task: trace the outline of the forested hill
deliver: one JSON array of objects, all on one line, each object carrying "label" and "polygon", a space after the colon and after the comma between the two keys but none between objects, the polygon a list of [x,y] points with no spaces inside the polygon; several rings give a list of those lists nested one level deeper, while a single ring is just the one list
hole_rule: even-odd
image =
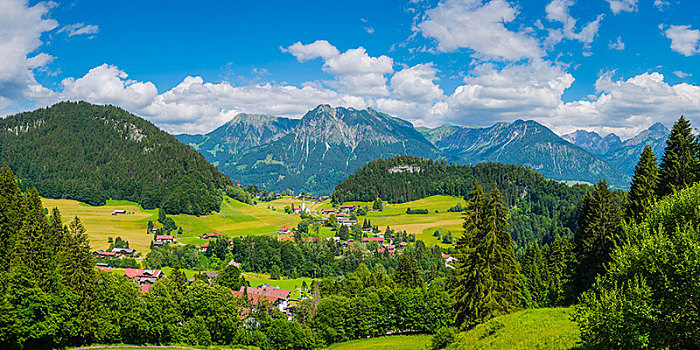
[{"label": "forested hill", "polygon": [[495,183],[502,195],[505,203],[511,209],[509,217],[510,224],[509,229],[514,240],[520,247],[529,242],[551,243],[557,236],[569,236],[576,228],[576,221],[581,200],[590,187],[586,185],[569,186],[563,183],[549,179],[529,168],[519,165],[507,165],[495,163],[483,163],[473,166],[450,164],[444,161],[438,161],[410,156],[400,156],[388,159],[380,159],[370,162],[337,186],[331,198],[336,203],[351,201],[373,201],[378,197],[385,201],[396,203],[411,201],[435,195],[467,196],[477,181],[489,191]]},{"label": "forested hill", "polygon": [[136,201],[146,208],[162,207],[169,213],[206,214],[220,209],[221,191],[232,185],[231,180],[221,173],[200,154],[149,122],[119,108],[111,106],[98,106],[83,102],[61,102],[51,107],[10,116],[0,120],[0,163],[8,164],[20,180],[23,188],[36,187],[41,195],[46,197],[75,199],[94,205],[101,205],[109,198]]},{"label": "forested hill", "polygon": [[550,180],[533,170],[522,165],[507,165],[496,163],[481,163],[474,166],[460,165],[439,161],[410,156],[399,156],[393,158],[376,160],[368,163],[349,178],[337,185],[332,196],[333,201],[340,203],[350,201],[374,201],[377,197],[392,203],[400,203],[419,199],[434,195],[443,195],[466,196],[477,181],[488,190],[495,182],[503,195],[506,203],[513,205],[517,200],[541,191],[559,198],[578,196],[587,186],[580,185],[570,186],[554,180]]}]

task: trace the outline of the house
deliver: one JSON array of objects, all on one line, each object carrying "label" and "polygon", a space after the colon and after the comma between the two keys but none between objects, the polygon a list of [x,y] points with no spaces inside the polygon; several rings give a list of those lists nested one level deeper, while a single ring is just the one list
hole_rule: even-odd
[{"label": "house", "polygon": [[343,219],[339,220],[339,222],[341,225],[348,226],[352,226],[356,224],[357,224],[357,220]]},{"label": "house", "polygon": [[291,234],[292,230],[287,226],[283,226],[279,228],[278,233],[279,234]]},{"label": "house", "polygon": [[408,243],[406,242],[401,242],[400,241],[399,246],[403,248],[404,247],[408,245]]},{"label": "house", "polygon": [[364,237],[361,239],[362,243],[367,243],[373,241],[374,241],[380,244],[383,244],[384,240],[384,238],[380,237]]},{"label": "house", "polygon": [[109,264],[107,263],[96,263],[96,266],[99,268],[108,268],[109,266]]},{"label": "house", "polygon": [[164,242],[160,241],[154,241],[153,244],[154,247],[162,247],[164,244]]},{"label": "house", "polygon": [[349,211],[354,211],[358,208],[354,205],[341,205],[340,210],[342,211],[351,212]]},{"label": "house", "polygon": [[113,251],[107,252],[101,249],[94,252],[93,251],[93,255],[94,257],[109,258],[113,258],[117,256],[117,253]]},{"label": "house", "polygon": [[159,241],[163,243],[171,243],[174,241],[174,237],[171,235],[157,235],[155,239],[157,241]]},{"label": "house", "polygon": [[260,296],[265,297],[275,306],[281,311],[286,313],[287,309],[289,305],[289,296],[291,292],[290,290],[279,289],[275,288],[270,285],[265,284],[257,287],[251,287],[247,288],[242,286],[239,292],[242,293],[247,290],[247,295],[256,295]]},{"label": "house", "polygon": [[[140,286],[147,285],[152,285],[156,281],[164,276],[163,272],[159,270],[145,269],[141,269],[127,268],[123,275],[137,282]],[[146,292],[149,287],[143,288],[145,287],[141,287],[142,291]]]},{"label": "house", "polygon": [[324,214],[331,214],[336,213],[336,209],[334,208],[323,208],[322,210],[321,208],[321,213]]},{"label": "house", "polygon": [[368,228],[363,229],[363,232],[369,233],[373,233],[373,228],[370,227]]},{"label": "house", "polygon": [[135,249],[125,248],[113,248],[111,252],[114,252],[120,258],[126,257],[130,257],[134,255],[135,251]]},{"label": "house", "polygon": [[296,208],[298,207],[293,207],[293,209],[292,210],[294,214],[299,214],[301,213],[303,209],[300,207]]},{"label": "house", "polygon": [[292,236],[281,236],[280,235],[279,240],[285,242],[283,241],[287,241],[294,242],[295,240],[296,239]]},{"label": "house", "polygon": [[127,213],[127,211],[125,210],[114,210],[112,213],[112,215],[126,215]]},{"label": "house", "polygon": [[442,258],[445,259],[445,265],[448,267],[452,267],[449,265],[457,261],[457,259],[456,259],[450,255],[445,253],[440,253],[442,254]]},{"label": "house", "polygon": [[205,242],[202,246],[201,244],[199,251],[201,252],[205,252],[207,249],[210,243],[211,242]]},{"label": "house", "polygon": [[211,233],[206,233],[201,236],[201,239],[205,239],[216,238],[221,237],[221,234],[218,232],[209,232]]}]

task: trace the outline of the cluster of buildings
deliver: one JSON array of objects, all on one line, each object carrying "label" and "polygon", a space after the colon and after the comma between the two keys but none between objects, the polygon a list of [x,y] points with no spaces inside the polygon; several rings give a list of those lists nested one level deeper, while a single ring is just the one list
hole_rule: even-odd
[{"label": "cluster of buildings", "polygon": [[292,311],[290,307],[290,298],[291,290],[278,289],[268,284],[264,284],[256,287],[247,287],[245,286],[241,287],[239,291],[232,291],[238,297],[246,297],[250,299],[253,305],[258,305],[264,300],[274,306],[287,315],[290,320],[292,316]]}]

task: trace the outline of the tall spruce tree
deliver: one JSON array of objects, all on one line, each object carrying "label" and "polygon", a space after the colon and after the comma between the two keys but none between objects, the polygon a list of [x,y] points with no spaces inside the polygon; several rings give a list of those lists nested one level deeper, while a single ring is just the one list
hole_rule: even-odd
[{"label": "tall spruce tree", "polygon": [[641,153],[639,161],[636,166],[632,182],[630,188],[628,201],[625,210],[626,218],[635,222],[640,222],[656,201],[656,195],[655,190],[657,186],[658,178],[658,167],[656,158],[650,146],[646,145]]},{"label": "tall spruce tree", "polygon": [[574,251],[576,264],[571,283],[575,297],[592,286],[596,276],[603,273],[605,266],[610,260],[610,254],[622,232],[622,221],[621,210],[605,180],[601,180],[584,196],[577,224],[577,229],[574,235]]},{"label": "tall spruce tree", "polygon": [[11,265],[11,258],[20,225],[22,219],[21,212],[21,205],[23,201],[23,196],[19,189],[16,179],[13,173],[7,165],[3,165],[0,169],[0,271],[8,271]]},{"label": "tall spruce tree", "polygon": [[690,122],[681,116],[678,121],[674,124],[661,161],[657,191],[657,196],[660,198],[689,186],[697,180],[696,172],[697,168],[698,145],[695,137],[692,133]]},{"label": "tall spruce tree", "polygon": [[455,325],[464,328],[470,328],[497,315],[511,310],[517,306],[520,289],[518,267],[513,250],[514,244],[507,229],[508,222],[507,213],[500,194],[495,187],[487,198],[484,194],[481,186],[477,184],[471,191],[464,217],[465,234],[457,242],[458,258],[452,289],[455,300]]}]

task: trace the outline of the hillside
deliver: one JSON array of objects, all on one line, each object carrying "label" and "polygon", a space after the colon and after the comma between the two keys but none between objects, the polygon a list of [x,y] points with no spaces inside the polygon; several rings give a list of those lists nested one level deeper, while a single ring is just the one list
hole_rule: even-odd
[{"label": "hillside", "polygon": [[[533,170],[519,165],[508,165],[493,163],[484,163],[474,166],[460,165],[409,156],[399,156],[394,158],[377,160],[370,162],[337,186],[331,198],[336,203],[359,201],[370,202],[378,197],[391,203],[403,203],[437,195],[465,197],[477,182],[489,190],[496,184],[504,199],[505,204],[511,208],[509,229],[513,238],[519,246],[528,242],[551,242],[556,235],[566,236],[575,230],[577,211],[581,199],[589,187],[585,185],[570,186],[554,180],[549,180]],[[460,228],[459,218],[457,214],[454,222],[445,222],[440,225],[422,226],[421,229],[436,228]],[[376,212],[372,215],[381,216],[385,214]]]},{"label": "hillside", "polygon": [[525,310],[498,317],[476,327],[469,331],[458,334],[454,343],[446,348],[450,350],[475,349],[570,349],[577,348],[577,344],[580,340],[580,335],[578,327],[571,319],[571,309],[561,308],[552,308],[548,309],[535,309]]},{"label": "hillside", "polygon": [[[215,137],[222,141],[215,144],[206,142],[195,147],[211,161],[216,163],[220,170],[235,180],[245,183],[254,183],[265,188],[302,190],[312,193],[328,193],[339,182],[368,162],[377,158],[408,154],[436,158],[440,156],[438,151],[408,122],[370,109],[360,110],[349,108],[333,108],[327,105],[321,105],[307,113],[298,122],[284,121],[280,118],[271,120],[267,125],[279,123],[292,127],[286,135],[273,139],[284,132],[284,128],[268,129],[275,136],[260,142],[259,146],[233,152],[229,152],[231,142],[225,140],[231,132],[220,128],[207,135],[212,141]],[[186,137],[181,135],[179,139],[187,141]],[[241,125],[240,121],[232,124]]]},{"label": "hillside", "polygon": [[584,181],[594,183],[603,178],[616,187],[626,187],[629,181],[628,177],[599,157],[563,139],[544,126],[534,121],[517,121],[510,123],[498,123],[488,128],[444,127],[423,132],[434,140],[436,146],[448,155],[457,157],[467,164],[474,164],[482,162],[497,162],[505,164],[519,164],[532,168],[551,179]]},{"label": "hillside", "polygon": [[102,205],[109,199],[134,201],[149,209],[162,206],[169,213],[207,214],[219,210],[222,198],[221,191],[232,184],[229,178],[221,173],[197,152],[179,142],[172,136],[145,120],[116,107],[110,106],[98,106],[83,102],[62,102],[51,107],[10,116],[0,120],[0,162],[8,164],[20,180],[23,188],[36,187],[43,197],[74,199],[94,205]]}]

